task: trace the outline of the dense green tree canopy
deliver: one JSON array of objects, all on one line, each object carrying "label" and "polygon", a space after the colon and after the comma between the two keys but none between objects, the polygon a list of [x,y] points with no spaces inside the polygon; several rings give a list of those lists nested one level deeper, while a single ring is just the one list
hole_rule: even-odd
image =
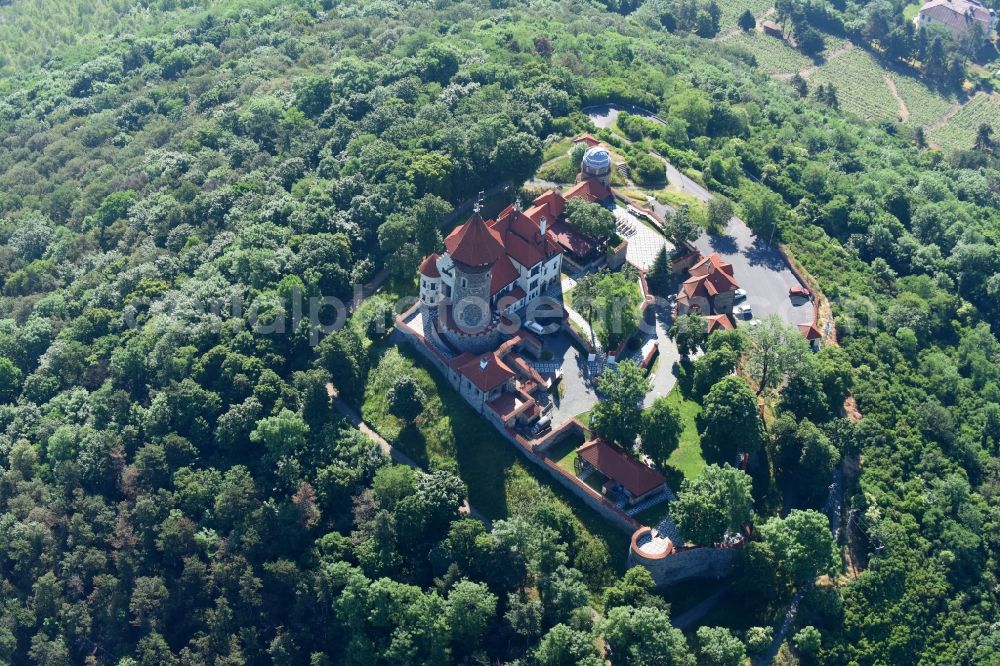
[{"label": "dense green tree canopy", "polygon": [[685,480],[678,494],[678,500],[671,505],[671,513],[686,541],[691,543],[704,545],[718,543],[726,533],[737,534],[750,522],[753,502],[750,477],[744,472],[728,465],[720,466],[709,464],[695,481]]},{"label": "dense green tree canopy", "polygon": [[670,404],[665,396],[655,400],[642,414],[642,423],[640,433],[643,451],[659,464],[664,464],[678,445],[680,435],[683,429],[679,412],[676,407]]},{"label": "dense green tree canopy", "polygon": [[[385,292],[410,296],[419,258],[439,249],[453,209],[486,190],[484,207],[505,205],[544,158],[565,154],[568,139],[588,130],[611,144],[638,180],[663,181],[665,165],[651,150],[731,202],[764,243],[782,242],[831,303],[837,339],[803,365],[750,363],[750,377],[765,377],[764,408],[795,416],[787,461],[821,473],[807,483],[813,493],[825,483],[833,449],[845,456],[845,537],[858,569],[818,592],[808,583],[831,564],[826,517],[794,512],[772,527],[768,517],[822,500],[795,492],[769,454],[752,467],[760,533],[743,550],[747,572],[732,583],[759,582],[756,626],[781,615],[793,589],[804,589],[801,624],[817,628],[821,663],[986,663],[995,653],[998,443],[1000,439],[1000,276],[997,130],[972,133],[953,155],[928,147],[939,135],[910,122],[867,123],[836,108],[856,91],[807,81],[806,92],[765,76],[737,40],[708,41],[721,27],[714,2],[436,3],[217,0],[145,3],[35,0],[0,4],[0,661],[15,663],[415,663],[484,662],[599,663],[602,638],[626,664],[649,656],[689,663],[692,649],[635,580],[610,596],[629,600],[597,613],[590,601],[610,583],[626,549],[578,502],[573,513],[530,474],[470,475],[469,454],[483,449],[482,430],[457,433],[455,461],[434,459],[433,474],[379,473],[387,457],[331,407],[325,384],[360,409],[394,317],[370,299],[338,333],[328,333],[338,308],[310,309],[310,299],[351,298],[354,286],[390,274]],[[905,61],[942,87],[957,89],[966,75],[962,57],[990,46],[911,29],[899,6],[780,1],[775,16],[806,50],[845,36],[877,57]],[[752,391],[726,375],[744,351],[728,333],[713,333],[702,374],[704,413],[703,452],[728,463],[760,433]],[[465,481],[511,501],[494,515],[493,531],[460,518]],[[665,122],[621,114],[617,129],[596,129],[579,109],[608,102],[646,107]],[[641,421],[625,409],[606,422],[634,435]],[[716,206],[688,210],[695,219],[722,217]]]},{"label": "dense green tree canopy", "polygon": [[706,395],[704,402],[704,410],[701,416],[701,443],[707,459],[718,464],[736,464],[736,455],[755,452],[760,446],[762,439],[762,426],[756,398],[747,382],[740,377],[726,376],[717,382]]},{"label": "dense green tree canopy", "polygon": [[590,418],[591,427],[595,433],[610,441],[630,449],[643,426],[642,401],[649,388],[649,383],[643,371],[633,361],[625,360],[603,373],[598,383],[598,389],[603,395],[603,399],[595,405]]}]

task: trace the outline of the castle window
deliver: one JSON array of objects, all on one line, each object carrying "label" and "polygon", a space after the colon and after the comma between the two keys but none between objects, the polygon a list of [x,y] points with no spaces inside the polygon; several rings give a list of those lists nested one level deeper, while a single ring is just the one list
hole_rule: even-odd
[{"label": "castle window", "polygon": [[529,290],[533,292],[536,288],[538,284],[538,280],[537,279],[532,281],[529,285]]},{"label": "castle window", "polygon": [[531,273],[532,276],[536,275],[539,273],[540,265],[537,265],[532,268]]}]

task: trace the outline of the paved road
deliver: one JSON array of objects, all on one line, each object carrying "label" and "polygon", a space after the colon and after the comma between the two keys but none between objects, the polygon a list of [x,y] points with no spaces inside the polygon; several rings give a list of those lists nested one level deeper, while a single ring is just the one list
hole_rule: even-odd
[{"label": "paved road", "polygon": [[651,390],[645,395],[643,407],[649,407],[658,398],[667,396],[677,383],[677,377],[673,371],[675,363],[679,363],[680,355],[676,344],[668,335],[670,323],[668,311],[664,308],[650,307],[647,311],[647,316],[655,319],[658,349],[660,358],[656,366],[656,370],[651,382]]},{"label": "paved road", "polygon": [[568,334],[561,332],[545,336],[544,341],[545,350],[553,353],[553,360],[561,363],[562,377],[561,398],[556,391],[552,393],[553,409],[551,413],[553,429],[557,428],[566,421],[593,408],[598,399],[594,389],[589,385],[585,373],[587,355],[572,344]]},{"label": "paved road", "polygon": [[682,192],[693,196],[703,201],[707,202],[711,197],[710,192],[697,182],[685,175],[664,158],[656,153],[649,153],[653,156],[663,161],[666,165],[666,169],[668,182],[676,187]]}]

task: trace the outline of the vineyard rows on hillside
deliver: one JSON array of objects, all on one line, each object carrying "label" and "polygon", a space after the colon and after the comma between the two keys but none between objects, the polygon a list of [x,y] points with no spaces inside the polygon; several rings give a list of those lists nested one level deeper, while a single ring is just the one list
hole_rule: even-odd
[{"label": "vineyard rows on hillside", "polygon": [[834,84],[841,108],[859,115],[867,119],[897,119],[899,115],[899,107],[885,83],[884,76],[885,70],[871,55],[858,47],[823,65],[810,76],[810,89],[819,84]]},{"label": "vineyard rows on hillside", "polygon": [[989,94],[981,93],[974,97],[945,124],[928,132],[928,138],[932,145],[947,150],[971,148],[978,128],[981,124],[988,123],[992,124],[996,130],[1000,130],[1000,94],[996,93]]},{"label": "vineyard rows on hillside", "polygon": [[724,32],[736,27],[739,16],[745,11],[748,10],[756,17],[760,18],[772,5],[772,0],[736,0],[720,4],[720,32]]},{"label": "vineyard rows on hillside", "polygon": [[756,32],[738,34],[725,42],[729,46],[745,49],[755,57],[758,67],[769,74],[790,73],[796,72],[809,67],[813,65],[813,61],[781,40]]}]

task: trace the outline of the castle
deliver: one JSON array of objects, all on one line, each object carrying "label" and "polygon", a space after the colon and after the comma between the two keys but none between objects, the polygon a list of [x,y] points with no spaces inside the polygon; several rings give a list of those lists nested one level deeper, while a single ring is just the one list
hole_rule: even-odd
[{"label": "castle", "polygon": [[477,209],[467,221],[450,233],[444,241],[445,252],[428,255],[421,263],[419,296],[425,331],[440,345],[456,352],[482,353],[497,348],[513,323],[512,315],[523,312],[552,286],[560,282],[564,256],[575,265],[599,258],[600,239],[592,239],[576,230],[564,219],[566,200],[577,198],[607,205],[613,198],[610,188],[611,156],[605,148],[594,146],[587,150],[583,158],[579,182],[564,193],[551,189],[534,200],[532,206],[523,212],[518,205],[507,206],[494,220],[485,221]]}]

